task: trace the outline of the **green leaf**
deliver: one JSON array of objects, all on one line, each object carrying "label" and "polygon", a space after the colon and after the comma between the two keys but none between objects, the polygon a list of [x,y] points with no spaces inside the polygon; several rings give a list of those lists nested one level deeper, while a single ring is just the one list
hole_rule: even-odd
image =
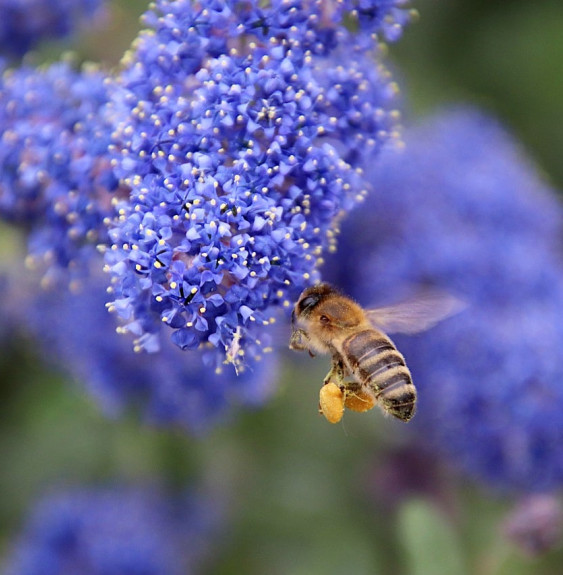
[{"label": "green leaf", "polygon": [[420,500],[410,500],[401,506],[399,513],[399,537],[405,552],[405,561],[408,575],[462,575],[466,573],[466,568],[462,557],[461,548],[454,527],[437,508],[428,502]]}]

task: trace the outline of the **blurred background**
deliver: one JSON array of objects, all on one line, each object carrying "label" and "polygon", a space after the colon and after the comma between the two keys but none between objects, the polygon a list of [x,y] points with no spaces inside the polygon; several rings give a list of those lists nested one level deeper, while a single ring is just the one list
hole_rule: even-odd
[{"label": "blurred background", "polygon": [[[225,574],[322,575],[488,575],[561,574],[563,562],[556,488],[530,499],[526,493],[507,493],[479,477],[466,475],[462,466],[418,441],[404,424],[383,417],[378,410],[363,414],[347,412],[341,424],[331,425],[317,413],[318,391],[330,360],[283,351],[274,395],[262,408],[240,410],[202,436],[194,437],[179,430],[159,429],[140,423],[134,415],[109,420],[81,387],[43,360],[32,342],[12,335],[8,326],[0,353],[0,558],[8,556],[37,500],[54,490],[85,485],[160,483],[170,488],[190,487],[209,498],[209,508],[220,508],[218,524],[206,538],[207,557],[192,572]],[[415,5],[420,17],[408,27],[401,41],[389,47],[388,58],[404,98],[404,121],[407,125],[449,103],[471,103],[496,116],[521,143],[546,183],[563,191],[563,3],[553,0],[530,3],[523,0],[419,0]],[[86,59],[115,65],[138,31],[138,17],[147,7],[140,1],[112,2],[99,24],[64,42],[48,42],[33,58],[48,62],[70,48]],[[20,247],[13,231],[1,227],[2,253],[11,259]],[[536,529],[519,537],[523,525]]]}]

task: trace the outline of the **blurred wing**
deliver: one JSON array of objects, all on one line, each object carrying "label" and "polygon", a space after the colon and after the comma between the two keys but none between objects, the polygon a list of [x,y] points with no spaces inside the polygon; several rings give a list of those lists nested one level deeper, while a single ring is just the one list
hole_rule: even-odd
[{"label": "blurred wing", "polygon": [[437,291],[426,291],[413,298],[394,305],[372,309],[366,312],[367,318],[374,327],[387,333],[394,333],[413,334],[429,329],[439,322],[461,311],[467,307],[465,303],[448,293]]}]

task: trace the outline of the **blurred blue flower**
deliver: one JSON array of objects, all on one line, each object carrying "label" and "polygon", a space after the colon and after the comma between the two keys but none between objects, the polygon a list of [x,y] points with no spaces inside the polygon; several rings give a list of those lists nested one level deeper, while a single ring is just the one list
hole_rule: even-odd
[{"label": "blurred blue flower", "polygon": [[459,110],[444,114],[406,132],[406,151],[401,153],[391,150],[371,167],[369,177],[375,193],[343,223],[338,251],[354,257],[335,256],[323,270],[325,276],[368,304],[408,295],[409,286],[443,285],[469,302],[499,306],[518,304],[526,296],[537,296],[543,289],[548,295],[558,276],[559,235],[563,218],[559,201],[551,189],[538,178],[529,160],[520,148],[492,117],[471,110]]},{"label": "blurred blue flower", "polygon": [[561,265],[562,207],[552,190],[542,182],[514,140],[490,117],[473,110],[460,109],[444,113],[407,132],[404,153],[390,153],[370,172],[374,193],[343,225],[338,255],[328,261],[323,276],[368,306],[405,298],[417,287],[434,286],[460,297],[468,303],[468,310],[416,338],[394,337],[407,362],[419,391],[419,410],[413,424],[418,436],[435,446],[453,462],[487,483],[506,490],[536,491],[552,489],[563,482],[563,457],[560,447],[563,441],[563,324],[558,320],[563,310],[563,273]]},{"label": "blurred blue flower", "polygon": [[39,44],[43,40],[60,38],[67,36],[92,19],[101,16],[102,0],[58,0],[54,2],[47,0],[0,0],[0,13],[2,17],[0,21],[0,54],[14,56],[21,56]]},{"label": "blurred blue flower", "polygon": [[367,36],[381,34],[386,41],[392,42],[398,40],[402,35],[404,28],[417,14],[415,10],[408,8],[409,0],[340,0],[325,3],[338,14],[342,12],[347,13],[351,23],[356,22],[360,30]]},{"label": "blurred blue flower", "polygon": [[[320,254],[330,245],[337,219],[366,193],[362,172],[366,157],[372,158],[385,142],[396,137],[397,112],[393,109],[397,89],[382,64],[375,61],[342,25],[343,12],[329,3],[290,1],[264,3],[235,1],[202,3],[162,2],[144,17],[152,29],[141,34],[125,58],[114,100],[117,115],[124,118],[114,131],[114,169],[123,184],[132,190],[131,198],[116,205],[119,214],[110,231],[112,245],[105,256],[115,298],[112,308],[141,336],[136,345],[153,344],[163,322],[173,329],[172,340],[183,349],[195,349],[208,342],[219,348],[218,361],[231,356],[233,345],[252,352],[276,306],[289,307],[303,288],[315,280]],[[382,21],[392,20],[390,4],[375,2],[370,9],[390,11]]]},{"label": "blurred blue flower", "polygon": [[111,134],[109,119],[104,110],[108,95],[105,74],[92,67],[77,71],[68,63],[63,62],[39,69],[28,67],[5,71],[0,81],[0,213],[6,220],[20,224],[28,231],[29,263],[42,269],[46,284],[62,279],[67,282],[79,276],[99,242],[107,243],[107,229],[103,220],[112,214],[111,194],[117,187],[117,181],[112,172],[107,151]]},{"label": "blurred blue flower", "polygon": [[35,338],[47,360],[64,369],[88,390],[109,416],[117,416],[132,408],[139,410],[148,423],[164,426],[175,426],[195,434],[202,433],[229,414],[235,405],[258,406],[270,397],[278,372],[273,352],[246,360],[247,369],[238,376],[233,369],[212,368],[205,361],[205,351],[183,352],[169,341],[164,341],[158,353],[134,352],[130,339],[116,333],[114,318],[106,311],[104,278],[93,271],[85,285],[75,293],[58,289],[31,293],[29,287],[34,282],[23,279],[27,286],[22,285],[21,278],[13,282],[6,296],[13,313],[19,318],[22,329]]},{"label": "blurred blue flower", "polygon": [[537,556],[559,547],[561,540],[563,520],[563,512],[561,504],[555,495],[535,494],[521,499],[503,522],[503,530],[506,537],[522,552],[531,557]]},{"label": "blurred blue flower", "polygon": [[154,487],[99,487],[95,488],[76,488],[44,497],[33,511],[2,572],[7,575],[187,575],[197,571],[209,547],[209,542],[219,525],[219,511],[216,503],[194,494],[187,494],[173,497]]}]

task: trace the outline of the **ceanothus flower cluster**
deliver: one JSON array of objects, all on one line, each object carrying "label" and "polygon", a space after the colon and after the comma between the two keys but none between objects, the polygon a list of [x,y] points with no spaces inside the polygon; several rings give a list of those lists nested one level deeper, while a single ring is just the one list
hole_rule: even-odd
[{"label": "ceanothus flower cluster", "polygon": [[271,0],[264,2],[257,0],[157,0],[141,18],[147,28],[139,34],[123,61],[124,67],[120,75],[128,90],[138,99],[157,102],[163,94],[183,94],[191,81],[190,76],[196,73],[209,58],[216,58],[233,50],[250,51],[252,42],[262,45],[291,45],[293,51],[305,54],[326,55],[339,43],[348,48],[359,39],[357,33],[351,40],[342,20],[347,17],[350,25],[367,33],[369,41],[361,40],[365,48],[369,44],[374,47],[379,40],[378,33],[391,42],[400,38],[403,29],[415,13],[406,7],[407,0]]},{"label": "ceanothus flower cluster", "polygon": [[185,353],[169,340],[164,340],[159,351],[151,354],[139,354],[134,351],[130,337],[125,337],[116,332],[114,317],[107,313],[105,303],[107,298],[105,276],[101,271],[93,269],[81,289],[75,293],[69,290],[37,290],[33,293],[33,279],[22,273],[5,278],[3,307],[4,321],[17,327],[20,333],[33,337],[46,361],[58,369],[62,369],[89,393],[107,416],[116,417],[133,410],[149,425],[175,427],[193,435],[201,435],[218,422],[229,418],[234,406],[254,407],[261,405],[271,396],[278,375],[276,355],[269,350],[263,357],[254,357],[248,360],[248,369],[238,375],[234,370],[210,369],[202,360],[202,351]]},{"label": "ceanothus flower cluster", "polygon": [[[276,307],[289,307],[300,291],[318,277],[316,269],[323,251],[329,247],[339,217],[365,196],[364,163],[374,158],[383,145],[396,138],[395,86],[384,67],[342,24],[343,10],[330,2],[274,1],[266,3],[234,1],[209,3],[161,2],[145,17],[152,29],[140,35],[124,62],[113,103],[117,117],[121,118],[114,133],[114,172],[131,193],[127,201],[115,203],[118,214],[110,228],[111,248],[105,252],[115,298],[111,306],[126,323],[126,328],[138,336],[137,347],[150,350],[158,347],[163,323],[172,328],[172,341],[183,349],[195,349],[209,342],[238,367],[243,366],[245,349],[252,349]],[[388,15],[381,19],[387,23],[392,5],[375,2],[364,13]]]},{"label": "ceanothus flower cluster", "polygon": [[72,574],[91,575],[185,575],[198,571],[209,547],[208,542],[219,528],[220,514],[217,503],[206,497],[189,492],[174,496],[155,486],[145,487],[110,486],[106,487],[68,489],[45,496],[39,501],[29,519],[21,536],[8,556],[2,571],[6,575],[68,575]]},{"label": "ceanothus flower cluster", "polygon": [[107,243],[107,230],[103,220],[112,214],[111,194],[117,187],[117,180],[112,172],[107,151],[111,133],[104,110],[108,95],[106,75],[92,66],[77,70],[69,63],[62,62],[38,69],[27,67],[4,71],[0,81],[0,213],[4,219],[22,226],[28,231],[29,263],[43,270],[45,284],[63,279],[64,283],[80,277],[98,243]]},{"label": "ceanothus flower cluster", "polygon": [[563,209],[555,193],[540,178],[519,147],[492,117],[469,108],[444,112],[405,133],[406,151],[385,155],[371,173],[375,193],[343,223],[339,246],[344,255],[328,259],[322,275],[367,306],[396,301],[414,294],[413,290],[431,286],[464,299],[468,309],[417,337],[393,336],[405,357],[418,390],[418,412],[412,423],[419,438],[448,461],[488,484],[501,490],[527,493],[553,490],[563,483],[563,398],[561,350],[563,346],[563,276],[561,244],[563,229]]}]

